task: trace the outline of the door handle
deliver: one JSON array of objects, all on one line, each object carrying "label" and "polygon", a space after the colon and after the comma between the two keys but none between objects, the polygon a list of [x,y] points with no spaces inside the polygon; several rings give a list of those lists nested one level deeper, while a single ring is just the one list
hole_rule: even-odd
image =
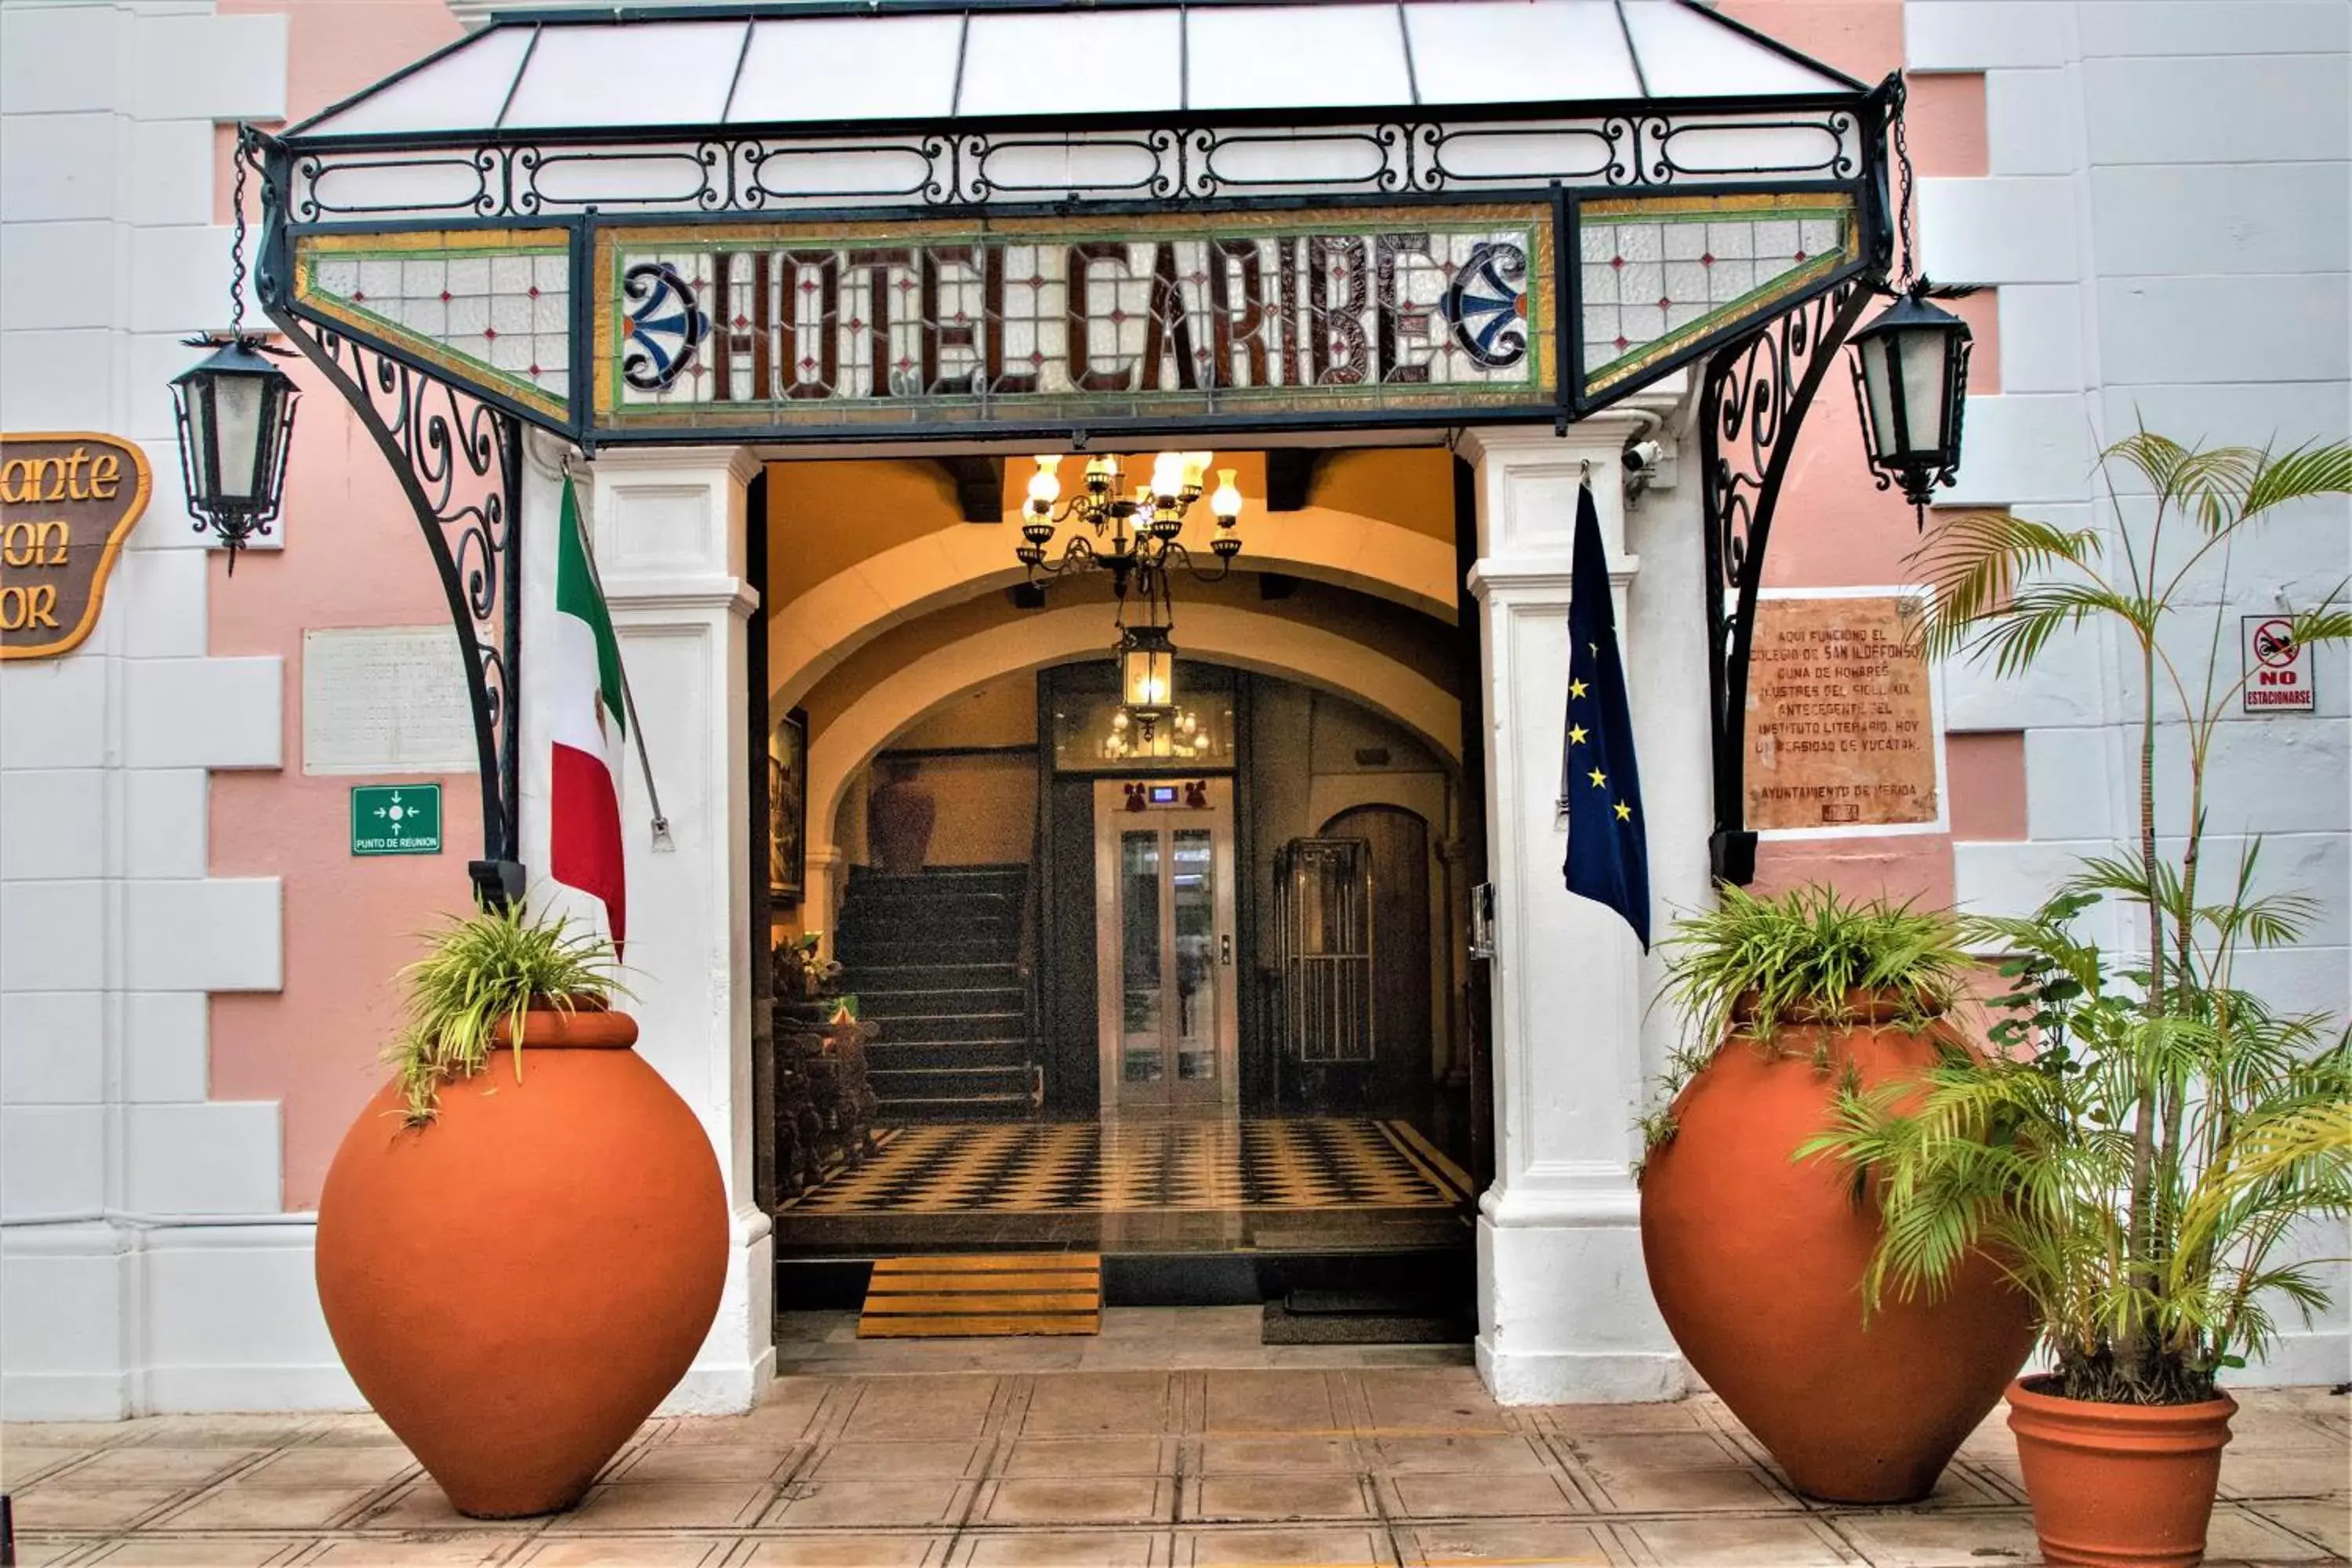
[{"label": "door handle", "polygon": [[1220,933],[1220,963],[1229,967],[1233,963],[1233,940],[1230,933]]}]

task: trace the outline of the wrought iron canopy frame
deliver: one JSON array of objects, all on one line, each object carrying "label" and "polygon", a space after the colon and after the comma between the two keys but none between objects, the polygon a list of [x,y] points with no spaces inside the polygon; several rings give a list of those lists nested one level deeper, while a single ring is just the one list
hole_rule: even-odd
[{"label": "wrought iron canopy frame", "polygon": [[[1350,430],[1550,421],[1558,430],[1686,365],[1699,364],[1716,823],[1710,855],[1717,876],[1741,882],[1752,876],[1755,835],[1744,829],[1745,693],[1756,595],[1789,452],[1825,369],[1893,259],[1887,137],[1903,107],[1898,76],[1872,89],[1783,99],[1479,106],[1444,110],[1176,113],[1069,120],[1021,117],[897,127],[870,124],[447,132],[398,138],[242,134],[239,152],[260,168],[265,224],[256,284],[264,310],[343,395],[395,471],[427,542],[459,637],[479,753],[486,845],[473,879],[494,900],[520,894],[518,791],[521,431],[536,425],[578,447],[997,439],[1068,443],[1165,435]],[[1554,237],[1557,401],[1522,405],[937,421],[832,426],[766,424],[615,429],[597,426],[590,390],[597,301],[590,279],[600,237],[641,227],[761,218],[853,222],[1436,206],[1465,202],[1548,205]],[[1585,390],[1578,232],[1589,203],[1641,195],[1717,195],[1833,194],[1852,199],[1860,254],[1784,300],[1772,317],[1735,319],[1594,395]],[[291,287],[294,243],[310,234],[380,235],[518,227],[562,231],[571,271],[571,392],[561,417],[301,304]],[[1092,133],[1112,135],[1154,159],[1153,173],[1113,189],[1061,194],[997,185],[986,174],[989,157],[1009,147]],[[922,159],[927,174],[909,188],[817,200],[772,198],[757,178],[762,163],[794,151],[888,148]],[[1357,138],[1381,157],[1364,179],[1267,192],[1216,173],[1221,149],[1320,134]],[[1589,138],[1606,154],[1591,168],[1538,183],[1465,177],[1444,162],[1448,138],[1519,133],[1535,127]],[[317,193],[337,171],[399,169],[430,163],[470,170],[477,189],[453,210],[340,211]],[[539,185],[549,168],[673,155],[682,144],[698,174],[695,187],[630,213],[628,199],[553,201]],[[1677,134],[1730,124],[1827,134],[1828,155],[1788,167],[1696,171],[1672,155]]]}]

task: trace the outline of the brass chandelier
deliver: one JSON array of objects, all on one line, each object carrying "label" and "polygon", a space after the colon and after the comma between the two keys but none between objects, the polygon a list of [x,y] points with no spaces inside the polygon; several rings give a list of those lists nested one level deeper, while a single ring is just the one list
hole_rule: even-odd
[{"label": "brass chandelier", "polygon": [[[1060,455],[1038,456],[1028,487],[1022,531],[1024,542],[1014,550],[1033,585],[1074,572],[1102,570],[1111,574],[1114,595],[1124,602],[1132,587],[1149,601],[1166,602],[1169,574],[1180,565],[1205,583],[1226,576],[1243,542],[1234,531],[1244,502],[1231,468],[1218,470],[1218,486],[1207,498],[1216,531],[1209,545],[1218,563],[1213,572],[1203,570],[1180,538],[1191,510],[1201,500],[1213,453],[1163,451],[1156,455],[1150,479],[1129,496],[1120,495],[1122,475],[1117,457],[1097,456],[1087,460],[1081,489],[1057,509],[1061,496]],[[1051,550],[1059,524],[1078,524],[1056,553]]]}]

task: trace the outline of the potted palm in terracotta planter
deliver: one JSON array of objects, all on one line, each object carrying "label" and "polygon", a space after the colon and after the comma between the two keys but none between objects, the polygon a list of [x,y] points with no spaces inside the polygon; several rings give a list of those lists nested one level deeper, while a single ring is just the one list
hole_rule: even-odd
[{"label": "potted palm in terracotta planter", "polygon": [[492,1519],[566,1508],[687,1371],[717,1311],[728,1259],[728,1217],[720,1173],[709,1140],[689,1108],[635,1051],[636,1023],[609,1005],[618,994],[610,943],[558,920],[536,920],[519,907],[451,921],[408,972],[407,1024],[386,1054],[396,1070],[345,1135],[320,1194],[316,1267],[321,1305],[340,1354],[363,1395],[440,1484],[460,1513]]},{"label": "potted palm in terracotta planter", "polygon": [[1768,900],[1726,887],[1717,910],[1679,921],[1668,944],[1669,994],[1685,1008],[1695,1046],[1677,1060],[1666,1107],[1648,1121],[1640,1206],[1645,1268],[1663,1318],[1693,1366],[1806,1494],[1843,1502],[1895,1502],[1926,1496],[1960,1443],[1997,1402],[2032,1343],[2026,1303],[1989,1259],[1968,1258],[1941,1300],[1892,1303],[1864,1324],[1860,1290],[1880,1235],[1870,1193],[1831,1167],[1796,1162],[1801,1145],[1826,1130],[1842,1089],[1901,1091],[1961,1042],[1947,1020],[1969,965],[1951,917],[1807,887]]},{"label": "potted palm in terracotta planter", "polygon": [[[2315,1266],[2297,1248],[2297,1222],[2352,1213],[2352,1047],[2338,1022],[2280,1014],[2233,982],[2243,950],[2292,944],[2318,905],[2297,893],[2257,890],[2258,839],[2243,847],[2225,898],[2201,890],[2210,747],[2252,676],[2232,678],[2227,586],[2231,550],[2250,527],[2289,502],[2352,493],[2352,445],[2192,449],[2144,429],[2108,449],[2103,461],[2125,468],[2137,515],[2111,529],[2072,530],[1999,512],[1948,516],[1913,559],[1935,592],[1922,638],[1932,654],[1969,653],[2007,675],[2027,670],[2056,638],[2103,624],[2129,655],[2139,694],[2137,844],[2090,860],[2032,918],[1970,921],[1969,941],[2009,952],[1998,1056],[1949,1058],[1909,1100],[1851,1090],[1818,1150],[1871,1174],[1886,1223],[1867,1285],[1874,1304],[1927,1300],[1948,1287],[1968,1247],[1990,1243],[2033,1302],[2050,1371],[2012,1386],[2010,1419],[2044,1555],[2052,1563],[2187,1565],[2201,1560],[2233,1404],[2217,1379],[2263,1352],[2281,1300],[2309,1312],[2326,1300]],[[2315,610],[2276,615],[2272,646],[2314,647],[2352,638],[2352,616],[2332,598]],[[2126,916],[2141,950],[2115,963],[2074,924],[2102,903]],[[2184,766],[2159,782],[2159,733],[2168,730]]]}]

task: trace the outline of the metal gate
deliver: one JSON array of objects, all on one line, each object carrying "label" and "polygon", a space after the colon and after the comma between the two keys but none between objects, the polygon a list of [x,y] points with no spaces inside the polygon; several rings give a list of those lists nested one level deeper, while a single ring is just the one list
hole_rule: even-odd
[{"label": "metal gate", "polygon": [[1282,996],[1283,1056],[1300,1064],[1369,1063],[1374,1057],[1372,875],[1369,843],[1361,837],[1301,838],[1287,841],[1277,855],[1276,889]]}]

